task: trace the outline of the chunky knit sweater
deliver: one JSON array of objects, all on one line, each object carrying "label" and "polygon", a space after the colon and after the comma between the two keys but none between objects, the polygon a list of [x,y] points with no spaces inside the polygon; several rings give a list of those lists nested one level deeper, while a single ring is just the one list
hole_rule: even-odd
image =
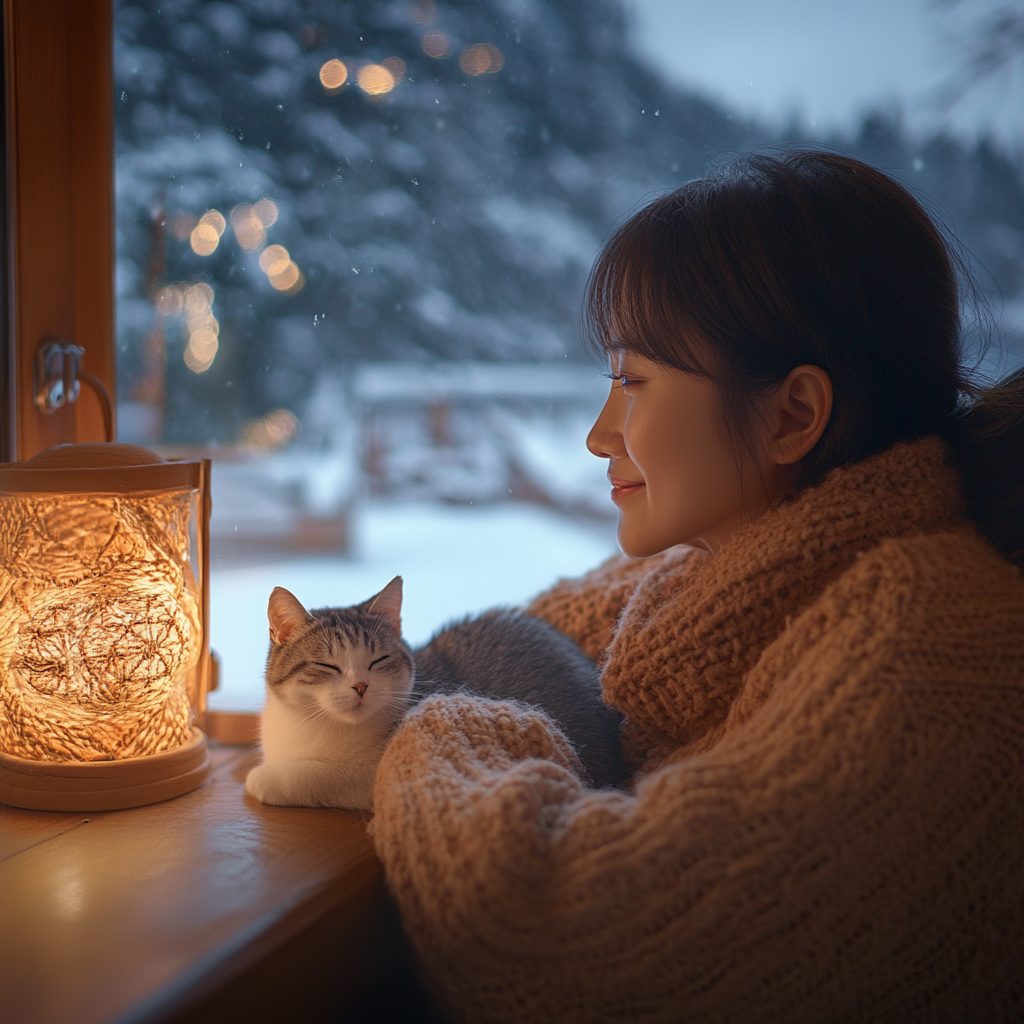
[{"label": "chunky knit sweater", "polygon": [[432,698],[408,716],[386,750],[378,773],[372,836],[425,971],[454,1018],[475,1022],[709,1022],[1020,1021],[1024,1008],[1024,579],[966,523],[958,480],[939,439],[927,438],[832,472],[823,483],[745,526],[713,557],[678,548],[644,561],[614,560],[580,580],[562,582],[530,606],[602,660],[605,697],[629,718],[624,737],[640,771],[630,792],[587,790],[572,749],[544,713],[520,705],[462,697]]}]

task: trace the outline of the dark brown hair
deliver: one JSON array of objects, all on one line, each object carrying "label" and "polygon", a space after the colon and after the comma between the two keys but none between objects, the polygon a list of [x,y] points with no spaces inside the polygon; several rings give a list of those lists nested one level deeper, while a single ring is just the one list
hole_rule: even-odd
[{"label": "dark brown hair", "polygon": [[1024,372],[985,392],[963,366],[960,290],[973,288],[964,263],[915,198],[897,181],[856,159],[830,152],[800,150],[777,155],[747,154],[706,178],[692,181],[650,203],[612,236],[591,272],[583,323],[590,341],[605,350],[624,349],[715,382],[722,426],[737,450],[753,454],[755,399],[779,385],[796,365],[813,364],[829,373],[835,398],[830,421],[816,446],[791,470],[794,491],[819,482],[830,469],[872,456],[898,442],[936,434],[949,440],[977,521],[988,537],[1013,559],[1024,557]]}]

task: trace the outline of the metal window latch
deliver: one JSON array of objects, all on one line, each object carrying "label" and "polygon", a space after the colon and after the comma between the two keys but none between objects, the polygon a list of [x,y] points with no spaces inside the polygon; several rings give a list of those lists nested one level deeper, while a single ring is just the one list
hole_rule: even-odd
[{"label": "metal window latch", "polygon": [[37,352],[35,371],[35,385],[34,402],[43,413],[50,414],[65,405],[75,403],[80,395],[80,363],[85,349],[70,342],[57,339],[43,341]]}]

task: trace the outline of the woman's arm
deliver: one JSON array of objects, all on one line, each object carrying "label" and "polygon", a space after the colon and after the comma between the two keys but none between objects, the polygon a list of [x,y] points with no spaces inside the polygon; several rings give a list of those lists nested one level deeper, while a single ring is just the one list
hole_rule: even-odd
[{"label": "woman's arm", "polygon": [[[892,552],[868,559],[791,627],[794,664],[759,711],[707,753],[648,775],[634,794],[585,791],[560,733],[539,713],[470,698],[432,699],[410,715],[386,751],[378,773],[372,833],[405,923],[425,965],[459,1016],[472,1021],[711,1021],[916,1019],[922,1005],[946,1003],[949,1019],[971,1017],[958,1000],[973,984],[948,981],[966,970],[978,972],[981,1005],[1010,984],[998,972],[1021,953],[1019,852],[1020,800],[1013,769],[1020,755],[1021,657],[995,681],[970,642],[972,626],[934,628],[934,615],[949,608],[948,593],[893,598],[883,583],[899,559]],[[1004,722],[997,738],[987,723]]]}]

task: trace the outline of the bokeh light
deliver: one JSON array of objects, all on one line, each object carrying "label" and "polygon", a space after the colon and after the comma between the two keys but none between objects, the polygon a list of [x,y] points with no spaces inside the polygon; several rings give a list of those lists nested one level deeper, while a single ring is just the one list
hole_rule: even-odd
[{"label": "bokeh light", "polygon": [[340,89],[348,79],[348,68],[340,59],[332,59],[323,64],[319,72],[319,79],[326,90],[333,91]]},{"label": "bokeh light", "polygon": [[170,229],[175,238],[181,241],[188,239],[199,220],[194,215],[187,213],[179,213],[170,219]]},{"label": "bokeh light", "polygon": [[178,316],[182,311],[184,304],[184,295],[180,289],[172,285],[161,288],[157,293],[154,302],[159,315],[166,317]]},{"label": "bokeh light", "polygon": [[357,74],[357,80],[361,89],[368,94],[374,96],[386,94],[394,88],[395,80],[390,71],[384,66],[377,64],[368,64],[360,68]]},{"label": "bokeh light", "polygon": [[396,85],[403,80],[407,69],[406,63],[401,57],[394,56],[383,59],[380,64],[389,71],[393,78]]},{"label": "bokeh light", "polygon": [[239,244],[244,251],[255,251],[263,246],[266,236],[265,226],[252,205],[248,204],[240,204],[232,209],[230,216],[232,226]]},{"label": "bokeh light", "polygon": [[213,330],[201,329],[192,333],[184,353],[184,361],[186,366],[195,373],[202,373],[209,369],[213,362],[219,347],[219,340],[217,335]]},{"label": "bokeh light", "polygon": [[421,45],[423,52],[429,57],[436,59],[440,59],[448,56],[451,51],[449,40],[445,33],[436,31],[427,33],[422,38]]},{"label": "bokeh light", "polygon": [[187,314],[192,315],[208,312],[211,308],[214,300],[215,294],[211,286],[203,281],[189,287],[186,292],[184,302],[184,307]]},{"label": "bokeh light", "polygon": [[188,288],[184,297],[184,311],[189,339],[183,357],[186,366],[195,373],[205,372],[211,366],[218,351],[220,325],[212,311],[214,291],[206,282],[200,282]]},{"label": "bokeh light", "polygon": [[264,249],[259,258],[259,267],[267,274],[271,276],[282,272],[291,262],[290,254],[284,246],[278,245],[272,245]]},{"label": "bokeh light", "polygon": [[265,228],[269,228],[277,222],[279,215],[279,211],[277,206],[273,201],[265,197],[253,205],[253,213]]},{"label": "bokeh light", "polygon": [[226,228],[226,221],[223,215],[217,209],[210,209],[199,218],[199,225],[210,225],[217,233],[220,237]]},{"label": "bokeh light", "polygon": [[276,290],[292,294],[300,290],[304,283],[304,279],[298,266],[293,262],[289,261],[284,267],[275,273],[268,275],[269,282]]},{"label": "bokeh light", "polygon": [[191,248],[199,256],[209,256],[218,248],[220,236],[214,227],[209,224],[199,223],[192,231],[190,237]]},{"label": "bokeh light", "polygon": [[496,73],[502,70],[504,63],[503,55],[497,47],[488,43],[479,43],[466,48],[459,57],[459,64],[464,73],[473,77],[488,73]]},{"label": "bokeh light", "polygon": [[296,416],[287,409],[276,409],[257,420],[251,421],[242,430],[242,443],[248,447],[264,451],[274,450],[287,444],[297,435],[300,424]]},{"label": "bokeh light", "polygon": [[410,15],[413,21],[421,25],[429,25],[436,17],[436,8],[432,0],[415,0],[410,5]]}]

